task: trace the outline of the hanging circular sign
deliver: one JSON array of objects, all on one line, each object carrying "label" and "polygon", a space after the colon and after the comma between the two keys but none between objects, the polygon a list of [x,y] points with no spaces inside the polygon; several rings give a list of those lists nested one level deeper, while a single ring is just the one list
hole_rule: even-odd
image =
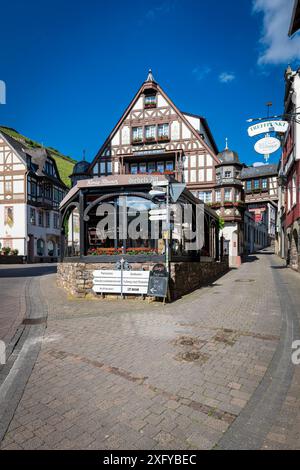
[{"label": "hanging circular sign", "polygon": [[266,137],[259,140],[255,143],[254,148],[256,152],[263,155],[267,155],[275,152],[280,148],[281,144],[281,142],[277,139],[273,137]]}]

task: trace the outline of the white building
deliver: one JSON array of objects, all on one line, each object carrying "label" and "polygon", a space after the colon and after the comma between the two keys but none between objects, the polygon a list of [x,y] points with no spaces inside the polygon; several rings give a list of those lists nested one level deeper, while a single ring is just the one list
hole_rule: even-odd
[{"label": "white building", "polygon": [[6,247],[12,250],[17,250],[18,254],[26,257],[28,262],[41,261],[50,261],[56,259],[59,254],[60,240],[59,215],[58,208],[60,203],[67,191],[67,188],[60,178],[55,161],[46,149],[42,148],[31,149],[24,143],[16,140],[4,132],[0,132],[0,249]]}]

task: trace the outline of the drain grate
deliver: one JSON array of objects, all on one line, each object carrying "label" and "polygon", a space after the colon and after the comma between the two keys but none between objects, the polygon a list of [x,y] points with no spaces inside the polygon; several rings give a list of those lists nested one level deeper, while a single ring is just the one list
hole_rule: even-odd
[{"label": "drain grate", "polygon": [[45,323],[47,319],[46,317],[40,317],[38,318],[25,318],[22,323],[22,324],[27,325],[35,325]]},{"label": "drain grate", "polygon": [[187,352],[182,352],[177,354],[174,358],[178,361],[191,362],[197,362],[201,364],[205,363],[209,358],[209,355],[201,353],[198,351],[185,351]]},{"label": "drain grate", "polygon": [[244,283],[248,283],[255,282],[255,279],[238,279],[236,280],[235,281],[235,282]]}]

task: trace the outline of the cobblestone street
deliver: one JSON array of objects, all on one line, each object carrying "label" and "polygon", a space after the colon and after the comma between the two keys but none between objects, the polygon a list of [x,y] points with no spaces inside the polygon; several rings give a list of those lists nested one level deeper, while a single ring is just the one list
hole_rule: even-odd
[{"label": "cobblestone street", "polygon": [[184,297],[175,303],[166,305],[137,300],[127,301],[102,300],[71,300],[55,283],[55,274],[36,276],[34,281],[38,286],[48,314],[46,329],[40,329],[46,312],[40,312],[41,304],[35,303],[32,328],[36,333],[34,339],[28,337],[20,348],[18,360],[26,361],[31,349],[37,345],[42,346],[28,381],[24,379],[19,403],[11,404],[11,392],[19,386],[17,360],[12,366],[0,389],[0,411],[12,417],[1,444],[2,449],[172,449],[253,448],[300,448],[300,368],[291,363],[292,341],[300,338],[298,320],[300,299],[298,274],[284,267],[280,259],[266,251],[253,256],[238,270],[232,270],[213,284]]}]

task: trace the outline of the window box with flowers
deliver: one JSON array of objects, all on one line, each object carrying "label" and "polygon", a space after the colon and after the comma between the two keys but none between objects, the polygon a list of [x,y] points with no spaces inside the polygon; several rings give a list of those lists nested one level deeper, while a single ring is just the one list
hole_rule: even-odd
[{"label": "window box with flowers", "polygon": [[143,139],[140,137],[134,137],[132,140],[132,144],[134,145],[139,144],[143,142]]},{"label": "window box with flowers", "polygon": [[149,137],[145,137],[145,142],[148,143],[156,142],[156,138],[153,136],[147,136]]},{"label": "window box with flowers", "polygon": [[151,108],[155,108],[156,106],[156,102],[145,102],[145,108],[147,109]]},{"label": "window box with flowers", "polygon": [[231,206],[234,204],[230,201],[224,201],[224,206],[226,207]]},{"label": "window box with flowers", "polygon": [[88,255],[97,256],[105,255],[108,256],[124,254],[128,255],[149,255],[158,254],[158,251],[156,249],[152,248],[143,247],[127,248],[124,253],[124,249],[120,248],[103,248],[97,247],[99,248],[90,248],[87,253]]},{"label": "window box with flowers", "polygon": [[215,201],[217,202],[213,202],[209,203],[210,207],[215,208],[220,208],[221,206],[221,201]]},{"label": "window box with flowers", "polygon": [[158,136],[158,141],[161,142],[166,142],[170,140],[169,137],[169,135],[160,135],[162,136]]},{"label": "window box with flowers", "polygon": [[234,205],[236,207],[243,207],[245,206],[245,202],[241,200],[239,200],[235,202]]}]

